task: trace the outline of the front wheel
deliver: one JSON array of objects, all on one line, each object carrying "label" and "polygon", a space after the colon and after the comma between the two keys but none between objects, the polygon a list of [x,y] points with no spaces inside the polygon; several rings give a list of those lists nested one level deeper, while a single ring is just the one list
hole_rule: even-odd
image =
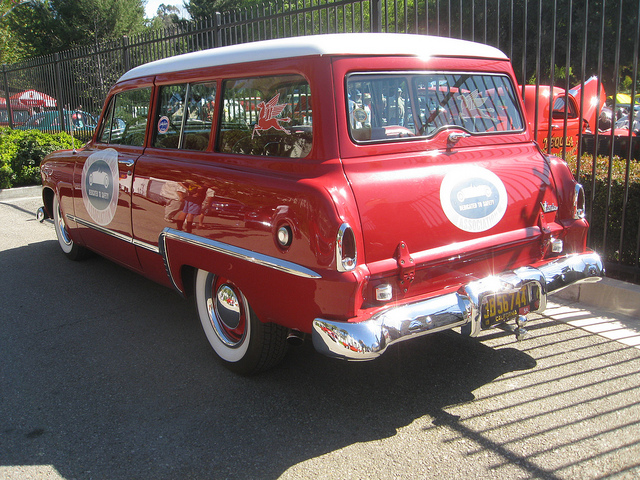
[{"label": "front wheel", "polygon": [[64,254],[70,259],[75,261],[84,259],[87,255],[88,251],[83,247],[75,243],[71,238],[67,229],[63,214],[60,205],[59,200],[56,194],[53,201],[53,213],[55,230],[58,242]]},{"label": "front wheel", "polygon": [[195,301],[202,327],[213,350],[226,367],[239,374],[248,375],[269,369],[281,361],[287,352],[287,328],[274,324],[264,324],[258,319],[240,289],[228,279],[203,270],[198,270],[195,279]]}]

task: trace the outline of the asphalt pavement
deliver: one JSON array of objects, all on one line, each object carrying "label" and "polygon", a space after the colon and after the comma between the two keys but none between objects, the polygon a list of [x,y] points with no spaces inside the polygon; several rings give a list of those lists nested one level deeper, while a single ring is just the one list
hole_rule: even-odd
[{"label": "asphalt pavement", "polygon": [[452,332],[432,335],[391,347],[378,361],[350,364],[318,355],[309,342],[291,351],[282,365],[258,377],[245,378],[234,375],[217,363],[200,328],[193,304],[165,288],[100,257],[72,263],[60,252],[52,222],[37,223],[34,212],[40,204],[38,197],[0,198],[0,479],[315,479],[564,479],[640,479],[640,330],[637,319],[589,307],[576,298],[552,304],[545,314],[536,316],[529,324],[530,337],[521,342],[498,329],[485,332],[477,339],[464,338]]}]

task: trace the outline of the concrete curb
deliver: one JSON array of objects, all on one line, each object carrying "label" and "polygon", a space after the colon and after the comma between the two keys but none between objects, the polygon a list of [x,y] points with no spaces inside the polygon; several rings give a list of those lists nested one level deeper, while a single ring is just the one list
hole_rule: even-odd
[{"label": "concrete curb", "polygon": [[555,297],[571,302],[576,302],[585,305],[593,306],[605,311],[633,318],[640,318],[640,286],[609,278],[604,278],[596,283],[586,283],[577,285],[573,285],[549,297],[551,299]]},{"label": "concrete curb", "polygon": [[28,187],[22,187],[6,189],[0,189],[0,201],[13,199],[17,199],[35,197],[42,197],[42,186],[30,186]]}]

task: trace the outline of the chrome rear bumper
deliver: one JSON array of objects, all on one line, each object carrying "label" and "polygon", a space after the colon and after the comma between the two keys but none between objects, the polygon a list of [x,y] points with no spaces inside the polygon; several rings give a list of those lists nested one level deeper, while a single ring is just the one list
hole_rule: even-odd
[{"label": "chrome rear bumper", "polygon": [[484,296],[497,293],[517,290],[526,284],[533,283],[539,288],[540,300],[538,311],[546,309],[546,295],[560,290],[574,283],[598,281],[604,273],[603,264],[598,254],[592,252],[566,256],[552,261],[536,268],[524,267],[508,272],[471,282],[455,292],[382,310],[369,319],[355,323],[332,321],[318,318],[313,321],[312,337],[314,346],[319,352],[329,356],[350,360],[371,360],[381,355],[389,345],[423,335],[461,326],[473,337],[481,331],[481,319],[480,310]]}]

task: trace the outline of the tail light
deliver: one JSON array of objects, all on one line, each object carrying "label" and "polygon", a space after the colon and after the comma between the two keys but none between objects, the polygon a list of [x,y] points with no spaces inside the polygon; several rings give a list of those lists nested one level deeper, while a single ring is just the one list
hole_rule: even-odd
[{"label": "tail light", "polygon": [[576,184],[575,188],[573,209],[574,219],[584,219],[586,215],[585,204],[585,195],[583,186],[580,184]]},{"label": "tail light", "polygon": [[336,240],[336,251],[337,269],[341,272],[351,271],[357,266],[357,253],[355,236],[350,226],[346,223],[343,223],[339,229]]}]

